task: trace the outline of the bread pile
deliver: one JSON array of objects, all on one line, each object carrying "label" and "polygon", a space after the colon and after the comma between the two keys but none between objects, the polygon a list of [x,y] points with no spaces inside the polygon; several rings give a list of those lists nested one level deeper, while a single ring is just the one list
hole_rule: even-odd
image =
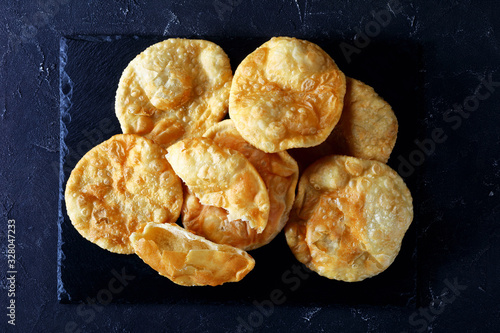
[{"label": "bread pile", "polygon": [[[115,110],[123,132],[91,149],[78,163],[68,179],[65,194],[67,211],[73,225],[84,238],[114,253],[137,254],[147,264],[175,283],[186,286],[215,285],[239,281],[253,269],[256,261],[246,252],[267,245],[284,228],[288,244],[297,259],[322,276],[343,281],[359,281],[382,272],[391,264],[399,251],[403,237],[413,218],[412,197],[402,179],[386,164],[396,140],[398,125],[392,109],[372,88],[357,80],[345,77],[332,58],[318,46],[308,41],[276,36],[259,47],[240,63],[233,76],[228,57],[218,45],[205,40],[171,39],[152,45],[132,60],[122,74],[116,95]],[[304,166],[312,163],[300,176],[296,159]],[[179,216],[183,227],[177,224]]]}]

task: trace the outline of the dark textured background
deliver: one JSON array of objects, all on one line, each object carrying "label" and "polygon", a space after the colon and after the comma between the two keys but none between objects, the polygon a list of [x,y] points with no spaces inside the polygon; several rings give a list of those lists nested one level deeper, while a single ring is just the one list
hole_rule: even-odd
[{"label": "dark textured background", "polygon": [[[6,309],[0,317],[0,331],[37,332],[108,332],[171,331],[188,332],[211,331],[234,332],[242,321],[264,319],[254,331],[469,331],[497,331],[500,325],[499,288],[500,148],[499,123],[500,83],[486,88],[484,81],[500,82],[499,6],[494,2],[448,1],[444,2],[424,1],[402,4],[379,1],[243,1],[235,0],[154,2],[39,0],[36,4],[4,2],[0,38],[1,51],[0,94],[0,174],[1,250],[6,253],[7,219],[16,219],[17,265],[16,328],[7,325]],[[63,99],[59,94],[61,36],[103,36],[103,35],[208,37],[237,43],[254,38],[264,40],[276,35],[289,35],[324,43],[344,71],[373,85],[393,106],[406,131],[400,135],[389,165],[403,173],[415,199],[415,221],[406,238],[396,267],[386,275],[394,280],[394,272],[407,267],[417,286],[404,296],[405,303],[388,295],[374,302],[350,285],[338,294],[325,289],[320,302],[311,302],[308,285],[313,277],[301,281],[297,291],[290,290],[291,284],[271,275],[272,285],[284,292],[287,301],[261,316],[252,301],[264,302],[270,292],[248,292],[242,303],[203,291],[201,302],[195,291],[177,290],[173,301],[157,304],[146,301],[134,302],[143,283],[145,292],[155,293],[148,281],[130,280],[122,291],[114,293],[112,304],[92,304],[96,297],[105,295],[116,272],[129,271],[126,262],[93,271],[92,259],[98,260],[101,250],[90,247],[96,254],[82,253],[82,257],[69,260],[74,267],[88,267],[86,275],[69,276],[91,289],[75,298],[85,303],[61,304],[57,296],[68,293],[58,281],[58,263],[68,259],[62,251],[58,257],[58,226],[60,135],[60,106],[96,88],[100,71],[74,77],[81,85],[70,88],[63,73]],[[409,172],[400,161],[418,157],[415,139],[428,142],[436,128],[442,128],[447,138]],[[354,40],[355,35],[374,25],[375,17],[383,10],[389,10],[391,21],[364,44],[362,39]],[[482,99],[466,117],[450,110],[488,92],[489,96]],[[6,307],[6,256],[0,261],[1,309]],[[364,46],[348,60],[339,48],[342,41],[352,46]],[[77,118],[64,118],[69,134],[83,131]],[[391,63],[397,68],[406,60],[412,71],[400,81]],[[106,56],[110,50],[102,47],[102,39],[82,37]],[[408,81],[415,82],[415,94],[408,99]],[[454,297],[448,286],[451,282],[462,286]],[[292,268],[294,263],[287,258],[281,269]],[[359,288],[365,293],[371,293],[364,282]],[[112,129],[103,125],[103,132],[111,135]],[[391,60],[390,55],[399,52],[402,56]],[[401,290],[401,283],[395,283],[394,290]]]}]

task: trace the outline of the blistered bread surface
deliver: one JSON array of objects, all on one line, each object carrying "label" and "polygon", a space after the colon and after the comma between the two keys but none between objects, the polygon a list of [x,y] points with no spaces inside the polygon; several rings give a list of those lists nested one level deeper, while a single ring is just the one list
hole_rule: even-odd
[{"label": "blistered bread surface", "polygon": [[77,163],[68,180],[65,192],[66,209],[72,223],[82,236],[103,248],[116,253],[133,253],[133,249],[129,241],[129,236],[147,222],[162,223],[173,223],[179,218],[183,197],[181,182],[165,158],[166,151],[158,145],[149,140],[134,134],[122,134],[115,136],[93,148]]},{"label": "blistered bread surface", "polygon": [[121,126],[123,133],[136,133],[151,139],[166,148],[173,143],[187,137],[201,136],[209,127],[223,118],[227,112],[232,73],[228,57],[219,46],[211,42],[203,40],[181,39],[172,38],[150,46],[131,61],[124,71],[120,79],[115,101],[115,111]]},{"label": "blistered bread surface", "polygon": [[333,59],[318,46],[308,41],[285,37],[275,37],[262,45],[244,59],[236,70],[230,94],[229,113],[241,135],[253,145],[266,152],[275,152],[297,147],[307,147],[317,145],[326,139],[340,118],[346,86],[344,74],[339,70]]},{"label": "blistered bread surface", "polygon": [[400,249],[403,237],[413,219],[412,197],[404,182],[396,172],[383,163],[344,156],[330,156],[317,161],[306,170],[299,181],[298,192],[285,232],[287,242],[297,259],[319,274],[328,278],[346,281],[360,281],[384,271],[394,260]]},{"label": "blistered bread surface", "polygon": [[339,121],[328,138],[321,145],[305,149],[296,149],[291,154],[301,161],[301,165],[307,166],[320,158],[328,155],[337,154],[345,155],[387,163],[396,142],[398,130],[398,121],[390,105],[369,86],[358,80],[346,77],[347,87],[342,114]]}]

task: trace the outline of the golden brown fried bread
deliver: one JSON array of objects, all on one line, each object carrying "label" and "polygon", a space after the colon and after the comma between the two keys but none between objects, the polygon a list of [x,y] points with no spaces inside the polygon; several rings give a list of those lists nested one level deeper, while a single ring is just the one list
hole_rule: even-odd
[{"label": "golden brown fried bread", "polygon": [[213,286],[220,285],[226,282],[238,282],[253,269],[255,262],[253,258],[244,251],[227,245],[220,245],[207,240],[190,232],[175,224],[164,224],[148,223],[143,230],[132,234],[130,238],[136,254],[146,263],[161,274],[175,283],[184,286],[203,286],[208,285]]},{"label": "golden brown fried bread", "polygon": [[176,173],[184,182],[194,195],[205,205],[209,205],[226,209],[229,213],[228,219],[239,219],[248,222],[250,227],[260,233],[267,225],[270,207],[269,198],[266,186],[260,175],[244,155],[237,151],[217,145],[213,140],[206,138],[193,138],[180,141],[168,148],[167,158]]},{"label": "golden brown fried bread", "polygon": [[123,134],[115,136],[93,148],[77,163],[68,180],[65,192],[65,199],[67,212],[74,226],[83,237],[109,251],[126,254],[133,253],[133,249],[128,237],[147,221],[158,223],[175,222],[180,214],[183,198],[181,181],[175,174],[165,157],[166,151],[152,141],[134,134]]},{"label": "golden brown fried bread", "polygon": [[386,163],[395,145],[398,131],[398,123],[395,115],[390,105],[377,94],[373,88],[360,81],[350,78],[346,78],[347,88],[341,118],[325,142],[318,146],[305,149],[296,149],[290,153],[301,162],[301,166],[308,166],[321,157],[334,154],[339,154],[380,161]]},{"label": "golden brown fried bread", "polygon": [[202,135],[209,127],[223,118],[227,112],[232,73],[228,57],[219,46],[209,41],[184,39],[169,39],[162,42],[152,45],[131,61],[122,74],[116,95],[115,110],[123,132],[139,134],[151,139],[165,148],[183,138]]},{"label": "golden brown fried bread", "polygon": [[309,167],[300,178],[297,197],[290,215],[290,219],[285,228],[286,239],[292,251],[298,260],[319,274],[328,278],[352,282],[371,277],[385,270],[394,260],[399,251],[403,237],[413,218],[412,197],[404,182],[396,172],[386,165],[377,161],[364,160],[345,156],[329,156],[318,161]]},{"label": "golden brown fried bread", "polygon": [[221,146],[236,150],[243,154],[257,170],[266,185],[270,202],[270,209],[267,225],[262,233],[258,233],[255,229],[250,228],[247,222],[240,220],[229,220],[227,210],[218,207],[202,205],[196,196],[191,193],[189,189],[185,188],[184,202],[182,210],[182,221],[185,228],[216,243],[231,245],[246,250],[251,250],[262,246],[270,242],[282,229],[286,222],[295,197],[295,190],[298,179],[298,166],[294,159],[286,152],[266,153],[254,147],[242,138],[234,126],[232,120],[227,119],[211,127],[204,136],[209,138]]},{"label": "golden brown fried bread", "polygon": [[307,41],[284,37],[276,37],[265,43],[244,59],[236,70],[230,94],[229,113],[241,135],[253,145],[266,152],[275,152],[298,147],[308,147],[318,145],[326,139],[340,118],[346,86],[345,77],[330,56],[317,45]]}]

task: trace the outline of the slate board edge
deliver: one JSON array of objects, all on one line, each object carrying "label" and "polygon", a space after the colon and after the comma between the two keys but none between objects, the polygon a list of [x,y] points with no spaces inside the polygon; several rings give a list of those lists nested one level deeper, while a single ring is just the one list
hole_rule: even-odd
[{"label": "slate board edge", "polygon": [[[66,126],[65,121],[70,121],[69,109],[71,108],[71,95],[72,89],[71,80],[64,70],[67,62],[66,53],[64,51],[67,47],[66,38],[62,36],[60,40],[59,57],[59,104],[60,136],[60,148],[59,171],[59,183],[58,222],[57,263],[57,298],[59,302],[70,301],[70,296],[65,289],[62,279],[62,274],[61,267],[63,263],[64,255],[62,249],[63,242],[62,235],[62,223],[64,223],[63,203],[64,199],[64,184],[65,180],[64,171],[64,164],[68,149],[65,143],[65,139],[68,132]],[[63,94],[63,87],[67,83],[71,90],[66,94]]]}]

